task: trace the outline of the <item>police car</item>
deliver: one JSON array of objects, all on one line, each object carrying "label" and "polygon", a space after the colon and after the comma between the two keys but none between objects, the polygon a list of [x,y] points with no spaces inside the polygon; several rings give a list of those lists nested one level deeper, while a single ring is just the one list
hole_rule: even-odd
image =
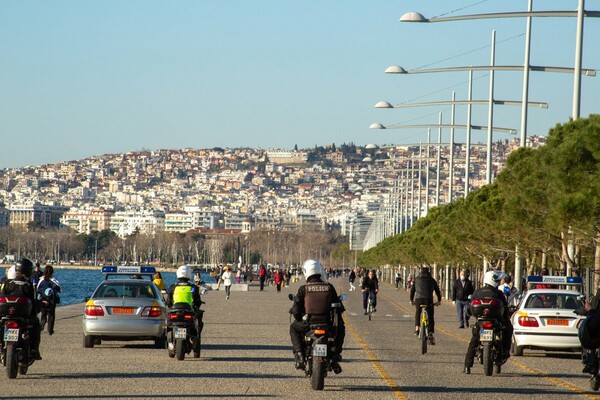
[{"label": "police car", "polygon": [[155,271],[155,267],[125,266],[103,266],[102,273],[106,275],[104,281],[100,283],[86,303],[83,318],[84,348],[91,348],[105,340],[127,341],[132,340],[153,340],[156,348],[164,348],[166,341],[166,307],[160,291],[152,281]]},{"label": "police car", "polygon": [[513,352],[515,356],[522,356],[524,349],[571,351],[580,351],[581,347],[578,337],[578,322],[585,318],[575,314],[574,310],[584,306],[582,293],[580,292],[583,282],[581,278],[575,277],[551,276],[530,276],[527,280],[529,290],[524,293],[518,306],[511,319],[514,328],[513,339]]}]

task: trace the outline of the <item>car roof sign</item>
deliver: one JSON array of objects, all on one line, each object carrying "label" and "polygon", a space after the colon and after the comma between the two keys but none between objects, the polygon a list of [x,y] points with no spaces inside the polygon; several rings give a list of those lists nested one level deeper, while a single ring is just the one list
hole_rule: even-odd
[{"label": "car roof sign", "polygon": [[552,276],[544,276],[527,276],[527,283],[530,285],[536,284],[555,285],[583,285],[583,279],[580,277],[553,276]]},{"label": "car roof sign", "polygon": [[102,266],[102,273],[106,275],[106,279],[110,275],[154,275],[156,271],[155,267],[145,266]]}]

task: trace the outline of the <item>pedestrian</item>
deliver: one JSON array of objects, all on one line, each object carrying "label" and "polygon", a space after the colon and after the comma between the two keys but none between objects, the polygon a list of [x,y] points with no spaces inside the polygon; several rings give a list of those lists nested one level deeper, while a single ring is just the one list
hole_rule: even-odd
[{"label": "pedestrian", "polygon": [[462,269],[460,272],[460,278],[454,282],[452,293],[452,302],[456,307],[459,325],[459,330],[469,326],[470,310],[469,306],[470,302],[468,297],[474,293],[474,288],[472,283],[469,279],[469,271]]},{"label": "pedestrian", "polygon": [[289,286],[290,284],[291,279],[292,275],[291,271],[288,267],[285,272],[285,278],[286,286]]},{"label": "pedestrian", "polygon": [[162,276],[160,272],[158,271],[156,271],[154,275],[154,279],[153,280],[154,284],[158,287],[158,289],[162,291],[166,291],[166,286],[162,278]]},{"label": "pedestrian", "polygon": [[406,280],[406,289],[408,292],[411,288],[413,283],[413,278],[412,273],[409,273],[409,274]]},{"label": "pedestrian", "polygon": [[519,300],[519,292],[517,288],[512,284],[512,278],[510,275],[506,275],[502,281],[502,284],[497,288],[503,292],[506,297],[507,301],[508,307],[517,307]]},{"label": "pedestrian", "polygon": [[264,265],[261,265],[259,269],[259,271],[258,276],[259,274],[260,291],[263,291],[267,273],[266,269]]},{"label": "pedestrian", "polygon": [[218,283],[218,288],[219,288],[222,281],[225,288],[226,295],[226,299],[229,299],[232,282],[233,274],[231,270],[231,267],[225,265],[224,270],[224,271],[221,276]]},{"label": "pedestrian", "polygon": [[280,269],[277,269],[273,277],[277,290],[277,292],[281,292],[281,287],[284,280],[284,278],[283,274]]},{"label": "pedestrian", "polygon": [[241,268],[238,268],[237,273],[236,271],[236,275],[237,283],[240,284],[241,282]]},{"label": "pedestrian", "polygon": [[45,267],[43,278],[39,282],[37,288],[36,288],[41,307],[41,330],[43,330],[47,323],[49,335],[53,335],[55,322],[55,312],[57,304],[60,302],[60,298],[59,294],[61,291],[61,287],[58,281],[53,276],[54,269],[50,264]]},{"label": "pedestrian", "polygon": [[356,289],[354,285],[353,284],[356,278],[356,274],[354,270],[354,269],[350,271],[349,277],[349,281],[350,287],[349,291],[353,291]]}]

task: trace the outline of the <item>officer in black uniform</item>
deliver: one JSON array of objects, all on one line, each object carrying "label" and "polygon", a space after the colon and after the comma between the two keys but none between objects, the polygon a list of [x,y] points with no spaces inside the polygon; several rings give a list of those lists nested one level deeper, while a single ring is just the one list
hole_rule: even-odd
[{"label": "officer in black uniform", "polygon": [[[334,286],[324,280],[325,272],[320,262],[316,260],[309,259],[304,262],[302,269],[307,283],[299,288],[290,311],[294,318],[290,326],[290,335],[295,357],[295,365],[297,369],[304,369],[304,337],[309,328],[310,323],[331,323],[331,304],[339,302],[339,298]],[[333,371],[338,375],[341,371],[339,363],[345,335],[345,326],[341,315],[344,310],[343,306],[337,309],[338,315],[337,333],[334,344],[334,352],[331,365]]]},{"label": "officer in black uniform", "polygon": [[[507,275],[501,271],[489,271],[484,274],[483,286],[475,291],[471,297],[471,300],[480,299],[498,299],[503,303],[504,311],[502,318],[502,322],[504,326],[503,335],[503,358],[504,362],[509,358],[509,354],[513,330],[512,324],[509,318],[507,300],[503,292],[497,289],[500,282]],[[465,358],[464,374],[470,374],[470,369],[473,365],[475,356],[479,342],[479,332],[477,324],[473,324],[472,335]]]},{"label": "officer in black uniform", "polygon": [[29,317],[29,321],[32,326],[30,346],[31,346],[31,355],[33,359],[38,360],[42,359],[39,351],[39,347],[41,338],[41,326],[37,314],[41,311],[37,299],[36,292],[31,281],[33,269],[33,264],[31,260],[24,258],[15,264],[15,269],[16,275],[15,279],[7,281],[2,287],[0,291],[0,295],[5,296],[16,296],[29,298],[32,304],[31,312]]}]

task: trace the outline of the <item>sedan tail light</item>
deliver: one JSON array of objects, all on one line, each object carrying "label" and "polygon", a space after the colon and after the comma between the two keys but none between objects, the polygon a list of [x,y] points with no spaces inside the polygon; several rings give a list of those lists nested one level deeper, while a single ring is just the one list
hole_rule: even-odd
[{"label": "sedan tail light", "polygon": [[149,306],[144,308],[141,314],[144,317],[157,317],[161,316],[161,309],[162,308],[153,306],[151,307]]},{"label": "sedan tail light", "polygon": [[94,305],[90,305],[85,307],[85,314],[88,316],[104,316],[104,311],[102,307],[100,306]]},{"label": "sedan tail light", "polygon": [[539,324],[536,318],[532,317],[526,317],[522,316],[518,318],[518,322],[520,326],[527,327],[539,327]]}]

